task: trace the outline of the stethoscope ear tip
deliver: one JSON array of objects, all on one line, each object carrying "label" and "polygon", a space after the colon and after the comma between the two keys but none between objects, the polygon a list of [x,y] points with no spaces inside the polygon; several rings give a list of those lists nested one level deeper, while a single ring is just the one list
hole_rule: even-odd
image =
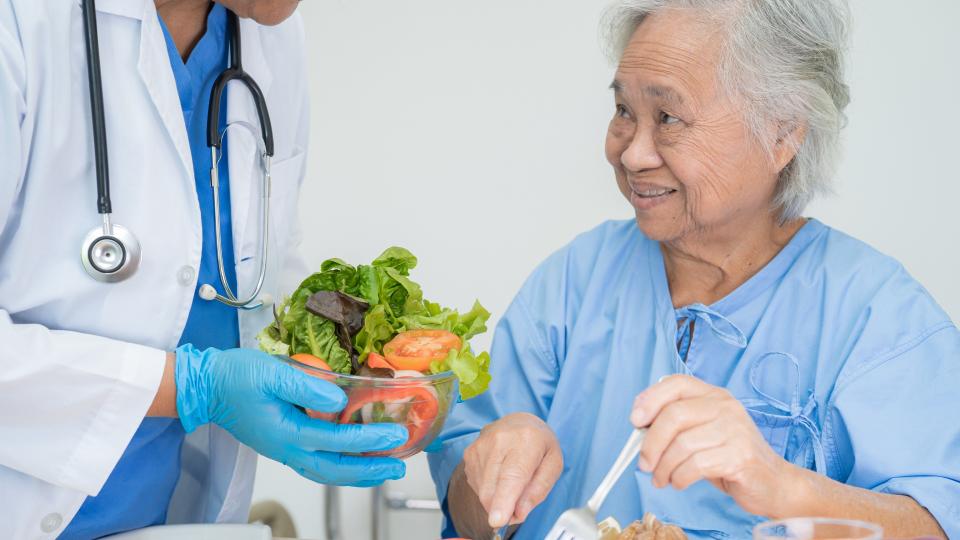
[{"label": "stethoscope ear tip", "polygon": [[198,296],[205,301],[209,301],[218,300],[233,307],[246,310],[253,310],[265,307],[271,306],[275,303],[273,296],[267,293],[262,294],[247,302],[238,301],[230,297],[226,298],[221,296],[211,284],[202,284],[198,291]]},{"label": "stethoscope ear tip", "polygon": [[204,300],[209,301],[215,300],[218,294],[215,288],[209,284],[203,284],[200,288],[198,292],[199,297]]}]

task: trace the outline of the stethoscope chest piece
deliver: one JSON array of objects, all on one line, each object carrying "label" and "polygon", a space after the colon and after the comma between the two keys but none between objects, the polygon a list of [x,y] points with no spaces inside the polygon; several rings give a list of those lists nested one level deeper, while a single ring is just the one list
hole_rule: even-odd
[{"label": "stethoscope chest piece", "polygon": [[90,89],[91,111],[94,145],[94,157],[97,176],[97,209],[102,218],[102,226],[94,229],[85,236],[81,249],[81,261],[86,272],[95,280],[107,283],[119,282],[131,276],[139,266],[141,255],[140,245],[132,233],[123,227],[111,223],[112,206],[110,201],[107,144],[96,20],[96,9],[94,0],[81,0]]},{"label": "stethoscope chest piece", "polygon": [[120,282],[132,275],[139,265],[141,257],[140,244],[132,233],[124,227],[106,222],[104,226],[93,229],[86,236],[82,245],[81,258],[84,269],[95,280],[108,283]]},{"label": "stethoscope chest piece", "polygon": [[[241,65],[241,41],[239,17],[232,11],[228,13],[230,66],[218,76],[212,87],[208,114],[207,141],[211,154],[211,186],[213,193],[214,218],[218,269],[225,295],[220,295],[211,284],[202,284],[198,295],[205,300],[216,300],[233,307],[244,309],[256,309],[272,302],[268,295],[259,296],[266,276],[269,232],[270,159],[274,154],[274,142],[269,114],[263,92]],[[260,268],[256,284],[249,297],[238,298],[229,285],[224,265],[220,215],[218,170],[223,140],[220,121],[221,99],[230,81],[238,81],[249,90],[255,103],[263,144],[262,154],[264,166],[262,216],[262,241],[260,253]],[[106,283],[120,282],[134,274],[140,264],[141,252],[140,244],[131,232],[120,226],[111,224],[112,209],[109,180],[107,138],[97,33],[95,0],[81,0],[90,92],[94,156],[97,180],[97,209],[103,220],[103,225],[89,232],[83,240],[81,258],[84,269],[95,280]],[[252,125],[246,122],[227,123],[224,131],[235,124],[255,131]]]}]

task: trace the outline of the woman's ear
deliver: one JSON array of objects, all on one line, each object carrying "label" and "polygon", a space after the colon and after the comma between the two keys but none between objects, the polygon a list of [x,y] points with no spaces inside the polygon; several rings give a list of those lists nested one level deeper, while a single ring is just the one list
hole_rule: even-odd
[{"label": "woman's ear", "polygon": [[779,124],[777,131],[777,138],[774,145],[772,155],[774,161],[774,165],[778,173],[784,169],[795,157],[805,138],[807,127],[806,122],[788,121],[784,121]]}]

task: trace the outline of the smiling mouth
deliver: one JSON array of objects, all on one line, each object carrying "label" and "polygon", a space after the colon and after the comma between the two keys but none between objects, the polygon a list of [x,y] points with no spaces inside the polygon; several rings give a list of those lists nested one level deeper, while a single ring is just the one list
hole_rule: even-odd
[{"label": "smiling mouth", "polygon": [[634,189],[630,190],[638,197],[644,199],[650,199],[659,197],[671,194],[676,192],[676,189],[662,188],[653,188],[655,189],[638,190]]}]

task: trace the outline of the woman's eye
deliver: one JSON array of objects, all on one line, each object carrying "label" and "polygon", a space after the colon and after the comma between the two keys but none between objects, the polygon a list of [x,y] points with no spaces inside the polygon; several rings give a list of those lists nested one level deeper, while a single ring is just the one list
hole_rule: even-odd
[{"label": "woman's eye", "polygon": [[661,111],[660,116],[660,123],[666,125],[670,125],[678,123],[682,120],[665,112]]}]

